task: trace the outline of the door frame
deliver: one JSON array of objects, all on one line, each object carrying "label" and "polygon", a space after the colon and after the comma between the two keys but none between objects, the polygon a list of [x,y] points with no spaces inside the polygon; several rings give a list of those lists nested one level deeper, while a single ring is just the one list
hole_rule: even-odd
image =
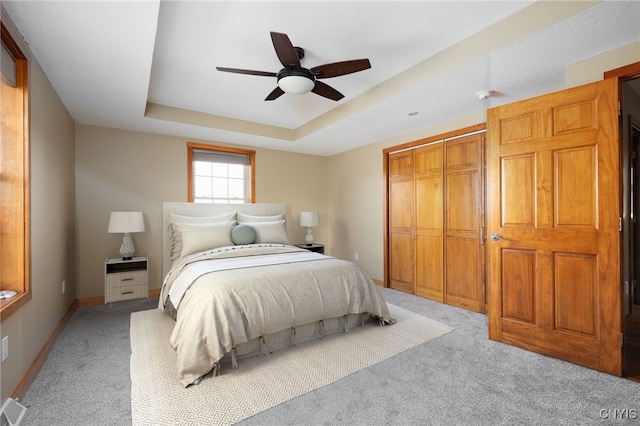
[{"label": "door frame", "polygon": [[[640,78],[640,61],[604,73],[604,78],[618,78],[618,90],[620,149],[620,185],[622,221],[622,232],[620,243],[621,270],[620,275],[621,309],[621,333],[623,341],[622,364],[623,375],[628,372],[627,359],[627,349],[624,344],[624,339],[627,332],[627,319],[632,313],[633,299],[632,301],[633,292],[631,288],[633,284],[631,274],[631,250],[633,226],[630,215],[631,211],[630,198],[626,193],[631,191],[630,172],[630,133],[625,135],[625,131],[631,132],[632,125],[637,122],[630,119],[624,112],[623,86],[626,82]],[[628,285],[629,296],[628,300],[630,304],[628,314],[625,297]],[[636,165],[640,164],[640,159],[636,161]]]}]

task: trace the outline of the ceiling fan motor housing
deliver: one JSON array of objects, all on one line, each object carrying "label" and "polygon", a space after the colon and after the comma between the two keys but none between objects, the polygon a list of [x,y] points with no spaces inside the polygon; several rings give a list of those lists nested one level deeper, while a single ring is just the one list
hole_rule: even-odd
[{"label": "ceiling fan motor housing", "polygon": [[305,53],[303,48],[296,46],[294,46],[294,49],[299,60],[301,60],[305,57]]}]

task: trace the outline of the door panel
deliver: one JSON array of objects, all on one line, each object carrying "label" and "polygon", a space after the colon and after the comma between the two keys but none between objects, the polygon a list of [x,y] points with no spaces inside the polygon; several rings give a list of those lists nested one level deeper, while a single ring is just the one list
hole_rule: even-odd
[{"label": "door panel", "polygon": [[475,238],[479,229],[479,217],[478,213],[479,203],[477,202],[480,185],[478,169],[459,173],[448,173],[446,185],[447,187],[447,204],[448,208],[446,213],[447,221],[447,229],[452,231],[467,232],[471,232]]},{"label": "door panel", "polygon": [[415,235],[416,241],[416,277],[415,294],[424,297],[444,303],[443,238],[443,157],[442,143],[438,143],[415,149],[415,165],[416,223]]},{"label": "door panel", "polygon": [[440,302],[444,302],[443,259],[443,242],[442,237],[441,233],[434,232],[433,235],[418,235],[416,238],[416,269],[416,279],[415,294],[419,296],[431,299]]},{"label": "door panel", "polygon": [[508,270],[504,271],[506,275],[503,278],[502,296],[501,300],[503,317],[515,321],[519,321],[531,324],[535,324],[536,320],[536,301],[537,299],[535,291],[536,287],[536,252],[529,250],[516,250],[506,249],[502,251],[502,263],[510,265]]},{"label": "door panel", "polygon": [[478,312],[485,312],[484,248],[482,244],[481,229],[484,223],[483,188],[483,162],[484,134],[476,134],[445,142],[445,148],[445,248],[445,303]]},{"label": "door panel", "polygon": [[[554,205],[554,218],[555,226],[583,227],[592,229],[597,228],[597,166],[596,162],[597,154],[595,145],[573,149],[559,150],[554,152],[554,192],[555,196]],[[576,205],[583,206],[575,209]]]},{"label": "door panel", "polygon": [[489,338],[614,374],[621,375],[621,342],[620,239],[618,225],[620,213],[617,102],[617,79],[599,82],[488,110],[487,193],[488,233],[498,233],[501,239],[489,242],[488,286],[489,296]]},{"label": "door panel", "polygon": [[413,216],[412,208],[413,204],[413,184],[412,180],[391,181],[390,188],[390,200],[393,207],[390,211],[390,241],[391,245],[390,262],[390,271],[391,287],[396,289],[413,293],[414,291],[414,277],[413,262],[410,261],[414,255],[412,230]]},{"label": "door panel", "polygon": [[502,191],[503,206],[501,214],[502,222],[502,226],[535,226],[536,220],[536,185],[535,175],[536,171],[535,167],[536,161],[535,155],[531,154],[527,154],[520,156],[520,155],[501,158],[502,168],[502,175],[509,176],[509,179],[501,182],[503,186]]},{"label": "door panel", "polygon": [[596,299],[597,269],[597,261],[596,256],[578,255],[567,253],[556,253],[554,261],[555,265],[554,294],[555,304],[554,308],[555,316],[555,329],[561,331],[587,336],[597,337],[597,320],[598,316]]},{"label": "door panel", "polygon": [[478,248],[479,244],[477,238],[467,238],[447,237],[446,246],[446,287],[446,303],[451,305],[460,307],[471,310],[475,312],[484,312],[484,282],[479,272],[480,258],[481,253]]},{"label": "door panel", "polygon": [[389,243],[390,247],[389,258],[389,278],[391,287],[403,291],[414,293],[414,265],[412,260],[414,256],[413,239],[414,194],[413,173],[413,152],[402,152],[390,155],[389,160]]},{"label": "door panel", "polygon": [[397,234],[391,236],[391,250],[389,266],[390,270],[391,288],[414,294],[414,278],[413,262],[407,262],[406,259],[411,259],[413,255],[413,246],[410,235],[405,235]]}]

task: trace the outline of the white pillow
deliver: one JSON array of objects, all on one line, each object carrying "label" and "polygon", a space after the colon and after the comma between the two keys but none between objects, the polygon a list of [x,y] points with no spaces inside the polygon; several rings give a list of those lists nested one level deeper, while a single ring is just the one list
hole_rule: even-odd
[{"label": "white pillow", "polygon": [[171,223],[218,223],[231,221],[236,219],[236,211],[232,211],[230,212],[213,216],[187,216],[179,215],[172,213],[169,214]]},{"label": "white pillow", "polygon": [[286,233],[285,220],[278,220],[280,221],[258,222],[240,222],[251,226],[256,232],[256,243],[290,244]]},{"label": "white pillow", "polygon": [[266,222],[279,221],[284,219],[282,214],[263,216],[249,215],[241,213],[237,213],[237,222]]},{"label": "white pillow", "polygon": [[168,232],[169,230],[170,246],[170,259],[173,260],[181,256],[182,246],[182,239],[181,235],[173,225],[177,223],[196,223],[207,224],[228,222],[235,220],[236,212],[235,211],[214,216],[184,216],[171,213],[169,215],[169,220],[170,222]]},{"label": "white pillow", "polygon": [[182,257],[201,251],[214,248],[233,245],[231,237],[231,230],[236,224],[235,220],[230,222],[204,224],[202,223],[174,223],[173,226],[181,234],[182,242],[182,248],[179,256]]}]

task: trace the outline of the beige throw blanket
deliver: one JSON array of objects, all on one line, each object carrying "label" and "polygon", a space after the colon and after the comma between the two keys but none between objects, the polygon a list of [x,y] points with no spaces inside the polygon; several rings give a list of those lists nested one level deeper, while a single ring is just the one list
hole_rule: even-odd
[{"label": "beige throw blanket", "polygon": [[[198,270],[193,281],[184,293],[177,308],[176,323],[169,342],[177,352],[178,372],[183,386],[195,384],[215,368],[222,357],[239,345],[253,339],[290,328],[294,334],[296,326],[313,323],[329,318],[339,318],[349,314],[367,313],[385,323],[393,323],[385,302],[374,282],[357,264],[328,256],[314,255],[305,260],[287,262],[278,259],[278,255],[291,259],[297,252],[306,257],[308,252],[293,246],[271,245],[235,246],[231,249],[209,251],[179,264],[169,273],[163,287],[160,304],[173,303],[167,296],[178,277],[193,268]],[[236,268],[216,268],[215,258],[227,264],[229,258],[265,256],[273,257],[273,264],[252,260],[253,266],[243,267],[240,262]],[[213,272],[202,272],[202,265],[208,265]]]}]

